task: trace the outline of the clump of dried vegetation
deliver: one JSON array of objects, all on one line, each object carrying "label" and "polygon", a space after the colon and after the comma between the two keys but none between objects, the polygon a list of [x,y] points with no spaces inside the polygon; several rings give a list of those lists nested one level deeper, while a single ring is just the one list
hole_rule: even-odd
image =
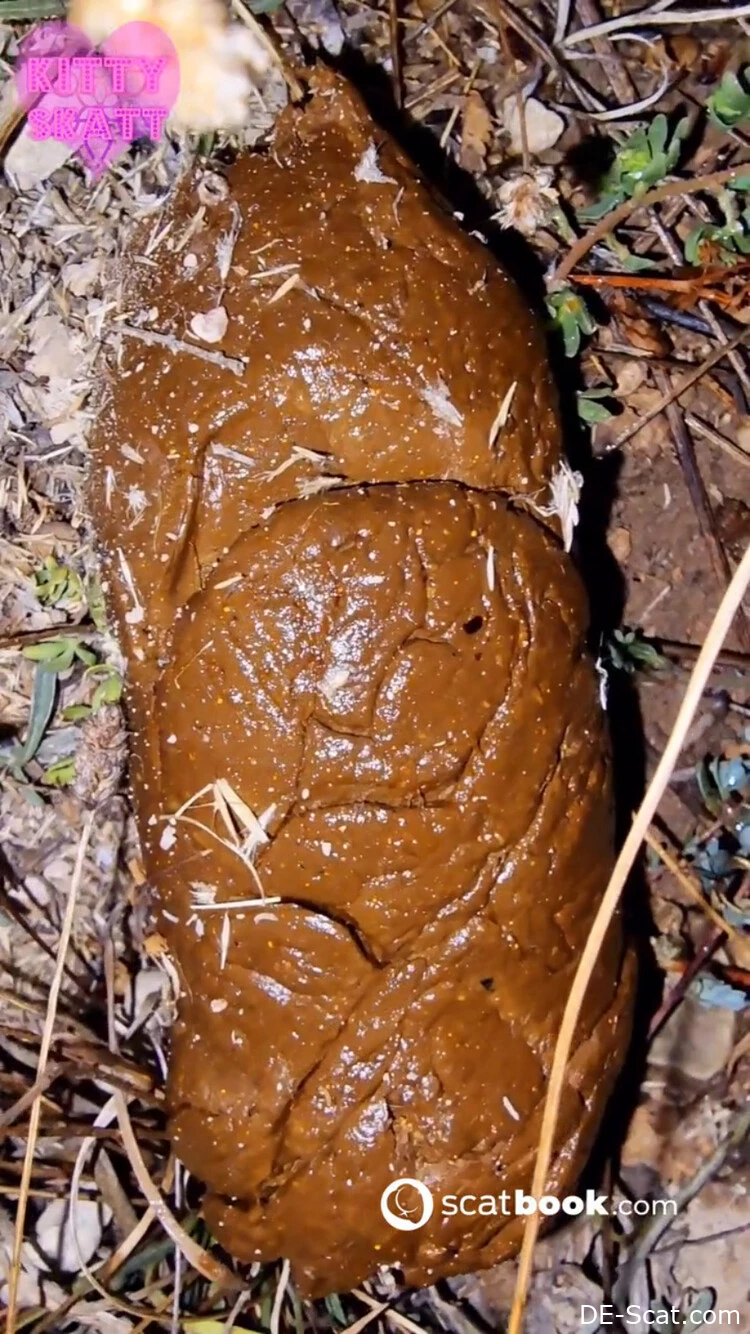
[{"label": "clump of dried vegetation", "polygon": [[[735,1241],[750,1224],[739,1150],[748,1132],[750,937],[750,630],[741,604],[724,648],[710,618],[728,586],[740,604],[739,566],[749,537],[750,379],[746,354],[750,241],[750,3],[621,5],[609,0],[342,0],[232,1],[231,9],[266,54],[281,51],[293,95],[293,65],[317,46],[336,59],[345,43],[386,74],[405,123],[430,133],[493,246],[516,236],[516,264],[543,279],[553,347],[573,388],[565,405],[576,470],[561,498],[570,531],[581,506],[580,553],[609,552],[609,576],[591,582],[603,698],[609,697],[619,764],[633,779],[628,799],[654,777],[609,896],[610,907],[643,841],[648,894],[639,930],[652,941],[651,1001],[639,1036],[642,1082],[626,1136],[613,1140],[607,1177],[614,1195],[674,1195],[678,1216],[568,1230],[534,1247],[529,1228],[511,1326],[518,1330],[526,1285],[529,1327],[568,1328],[583,1303],[639,1301],[705,1312],[740,1292]],[[172,134],[155,148],[138,145],[94,184],[60,146],[25,143],[11,91],[17,41],[31,22],[65,11],[59,0],[8,0],[2,5],[0,133],[6,160],[0,180],[0,1029],[0,1292],[12,1331],[188,1332],[434,1329],[459,1332],[497,1326],[509,1314],[515,1268],[410,1294],[386,1271],[357,1292],[312,1305],[298,1299],[287,1267],[234,1269],[204,1230],[199,1189],[170,1152],[162,1115],[165,1050],[174,1001],[170,965],[152,931],[126,785],[127,741],[120,701],[123,665],[109,631],[82,495],[92,398],[118,293],[114,261],[134,220],[158,213],[173,182],[194,156],[226,147],[219,135]],[[266,134],[285,90],[279,69],[252,99],[240,141]],[[669,731],[695,659],[700,663],[678,731]],[[637,694],[644,738],[630,720]]]}]

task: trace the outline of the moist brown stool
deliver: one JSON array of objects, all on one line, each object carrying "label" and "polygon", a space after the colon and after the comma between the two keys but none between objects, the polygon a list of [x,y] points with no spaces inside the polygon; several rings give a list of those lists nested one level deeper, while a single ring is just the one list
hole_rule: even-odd
[{"label": "moist brown stool", "polygon": [[[480,242],[459,231],[344,83],[319,73],[307,106],[284,114],[271,153],[246,155],[228,172],[228,192],[191,174],[157,220],[168,229],[146,263],[137,263],[154,222],[132,239],[127,291],[130,322],[201,348],[189,327],[195,314],[223,304],[229,323],[217,351],[246,362],[245,373],[127,335],[94,440],[91,497],[129,673],[135,800],[158,919],[183,989],[172,1040],[168,1094],[175,1151],[208,1186],[206,1219],[227,1250],[243,1261],[289,1256],[300,1289],[312,1295],[350,1288],[382,1264],[398,1265],[410,1284],[489,1266],[518,1247],[521,1219],[434,1215],[422,1230],[397,1233],[380,1215],[380,1194],[395,1177],[417,1177],[438,1195],[529,1189],[553,1044],[577,961],[611,867],[613,838],[608,746],[592,665],[584,649],[587,612],[581,582],[558,537],[534,513],[561,458],[557,411],[540,329],[520,294]],[[628,1041],[634,970],[617,922],[610,932],[582,1011],[558,1126],[550,1193],[571,1191],[588,1155]],[[252,866],[235,847],[213,802],[234,801],[238,823],[254,830]],[[205,912],[199,904],[259,900],[269,904]]]}]

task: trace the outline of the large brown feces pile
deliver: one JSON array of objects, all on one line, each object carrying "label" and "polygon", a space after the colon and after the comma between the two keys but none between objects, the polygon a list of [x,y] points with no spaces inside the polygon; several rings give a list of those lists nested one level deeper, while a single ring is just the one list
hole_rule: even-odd
[{"label": "large brown feces pile", "polygon": [[[169,1091],[175,1151],[210,1188],[205,1214],[224,1246],[244,1261],[289,1256],[302,1289],[317,1294],[351,1287],[381,1264],[399,1264],[409,1283],[488,1266],[517,1246],[520,1219],[435,1215],[420,1231],[394,1231],[380,1214],[380,1193],[393,1178],[414,1177],[440,1193],[493,1194],[529,1185],[552,1046],[578,957],[611,865],[612,829],[607,743],[592,664],[585,653],[586,605],[573,563],[533,506],[544,504],[562,452],[542,332],[519,293],[479,240],[464,236],[343,84],[319,74],[307,106],[284,114],[271,152],[241,158],[222,181],[197,170],[131,245],[119,355],[93,444],[92,502],[128,669],[136,803],[158,920],[183,990],[172,1045]],[[587,998],[565,1094],[550,1191],[571,1190],[587,1156],[627,1043],[633,970],[618,933],[611,934]]]}]

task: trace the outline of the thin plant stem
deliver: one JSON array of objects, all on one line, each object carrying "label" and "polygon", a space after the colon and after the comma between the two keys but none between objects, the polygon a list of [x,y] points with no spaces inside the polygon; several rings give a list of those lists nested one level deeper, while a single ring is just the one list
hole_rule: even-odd
[{"label": "thin plant stem", "polygon": [[640,196],[628,199],[604,217],[576,241],[552,274],[551,282],[555,284],[563,283],[593,247],[638,209],[651,207],[673,197],[714,189],[726,184],[748,167],[746,163],[711,173],[688,180],[676,180],[663,184]]}]

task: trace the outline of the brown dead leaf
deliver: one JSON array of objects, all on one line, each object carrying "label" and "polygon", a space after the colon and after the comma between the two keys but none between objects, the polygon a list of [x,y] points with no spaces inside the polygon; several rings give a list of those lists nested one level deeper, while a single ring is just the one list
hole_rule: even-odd
[{"label": "brown dead leaf", "polygon": [[645,1165],[657,1171],[663,1148],[662,1139],[655,1126],[656,1111],[651,1103],[643,1103],[637,1107],[631,1120],[621,1152],[621,1162],[624,1167],[631,1167]]},{"label": "brown dead leaf", "polygon": [[626,398],[640,388],[645,382],[647,375],[647,369],[639,360],[634,359],[624,362],[623,366],[618,370],[616,380],[616,397]]},{"label": "brown dead leaf", "polygon": [[723,544],[732,558],[739,562],[750,540],[750,508],[742,499],[735,497],[721,498],[716,515],[718,526]]},{"label": "brown dead leaf", "polygon": [[475,172],[483,169],[492,133],[492,118],[480,93],[473,89],[465,98],[462,121],[461,147],[459,157],[460,164],[466,171]]},{"label": "brown dead leaf", "polygon": [[696,38],[685,34],[674,34],[669,37],[667,43],[667,50],[670,57],[680,69],[692,71],[698,67],[701,59],[701,45]]},{"label": "brown dead leaf", "polygon": [[611,312],[616,314],[624,341],[639,349],[657,356],[666,356],[672,352],[672,343],[666,331],[653,320],[644,317],[639,303],[623,291],[611,289],[607,294],[606,303]]},{"label": "brown dead leaf", "polygon": [[154,959],[162,957],[168,953],[168,944],[164,937],[158,932],[151,932],[144,940],[143,945],[145,952],[149,957]]},{"label": "brown dead leaf", "polygon": [[626,328],[627,339],[631,345],[656,356],[670,355],[671,344],[667,335],[652,321],[640,317],[627,319]]}]

